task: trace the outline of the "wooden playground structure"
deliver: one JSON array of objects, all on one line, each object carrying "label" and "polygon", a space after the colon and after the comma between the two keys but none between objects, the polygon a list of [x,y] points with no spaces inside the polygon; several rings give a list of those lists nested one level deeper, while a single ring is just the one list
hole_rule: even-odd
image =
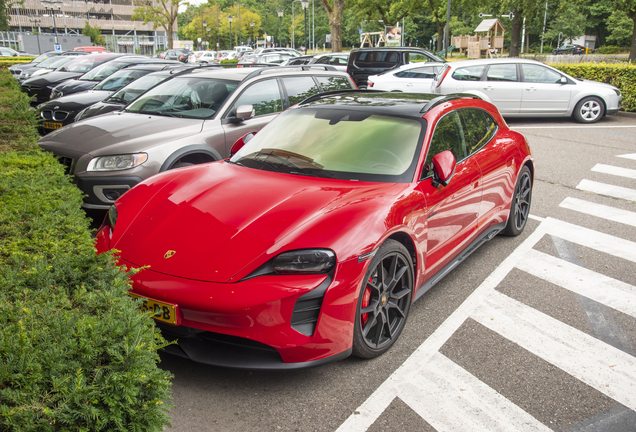
[{"label": "wooden playground structure", "polygon": [[469,59],[476,59],[481,58],[483,50],[488,57],[499,57],[503,55],[504,41],[504,36],[505,30],[501,22],[497,18],[483,20],[475,30],[475,35],[453,36],[452,40],[455,47],[460,49],[460,55],[463,48],[467,50],[467,55]]}]

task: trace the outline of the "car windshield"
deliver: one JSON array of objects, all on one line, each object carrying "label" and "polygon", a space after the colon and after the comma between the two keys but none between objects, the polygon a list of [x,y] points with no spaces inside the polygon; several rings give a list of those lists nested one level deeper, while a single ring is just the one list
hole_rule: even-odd
[{"label": "car windshield", "polygon": [[149,89],[168,78],[166,75],[148,75],[134,81],[114,94],[108,97],[104,102],[119,103],[127,104]]},{"label": "car windshield", "polygon": [[71,61],[76,59],[78,57],[72,56],[54,56],[56,57],[51,57],[45,60],[38,64],[38,67],[50,69],[55,69]]},{"label": "car windshield", "polygon": [[174,117],[193,118],[208,118],[214,115],[227,98],[238,85],[237,81],[210,79],[195,77],[178,77],[155,87],[129,105],[126,110],[133,113],[150,114]]},{"label": "car windshield", "polygon": [[93,88],[93,90],[100,90],[115,91],[120,89],[132,82],[138,78],[145,75],[151,71],[137,70],[122,70],[115,73],[102,81]]},{"label": "car windshield", "polygon": [[42,62],[50,58],[57,57],[57,55],[55,54],[48,53],[44,53],[35,58],[30,62],[33,64],[37,64]]},{"label": "car windshield", "polygon": [[423,140],[420,136],[425,129],[423,120],[378,114],[368,111],[307,107],[286,111],[263,129],[231,158],[230,162],[252,168],[298,175],[355,180],[383,182],[411,182],[416,165],[418,150]]},{"label": "car windshield", "polygon": [[114,73],[123,68],[130,65],[130,62],[123,62],[114,61],[108,62],[95,67],[87,73],[80,77],[79,80],[88,81],[101,81],[110,76]]},{"label": "car windshield", "polygon": [[92,56],[83,56],[79,58],[76,58],[64,65],[58,68],[57,71],[67,72],[84,73],[90,71],[96,64],[101,64],[101,62],[97,63],[97,59]]}]

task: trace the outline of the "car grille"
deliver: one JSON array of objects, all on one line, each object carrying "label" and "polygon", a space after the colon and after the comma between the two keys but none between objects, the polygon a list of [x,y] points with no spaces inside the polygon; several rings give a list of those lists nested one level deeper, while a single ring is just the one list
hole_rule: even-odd
[{"label": "car grille", "polygon": [[62,111],[54,111],[53,114],[53,120],[58,121],[64,121],[68,117],[69,113],[70,112]]},{"label": "car grille", "polygon": [[68,175],[72,173],[73,162],[74,162],[72,158],[68,157],[60,156],[58,156],[58,160],[65,168],[65,174],[67,174]]},{"label": "car grille", "polygon": [[46,120],[52,120],[53,116],[53,112],[50,110],[42,110],[40,114],[43,119]]}]

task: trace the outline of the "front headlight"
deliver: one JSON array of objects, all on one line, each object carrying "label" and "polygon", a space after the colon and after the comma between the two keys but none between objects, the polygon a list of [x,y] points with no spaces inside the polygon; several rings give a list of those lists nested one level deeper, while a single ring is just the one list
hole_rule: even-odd
[{"label": "front headlight", "polygon": [[88,107],[79,112],[76,116],[74,120],[74,122],[77,122],[81,120],[85,113],[88,109]]},{"label": "front headlight", "polygon": [[54,88],[53,90],[52,88],[50,99],[55,99],[63,96],[63,92],[60,91]]},{"label": "front headlight", "polygon": [[88,164],[87,171],[106,171],[121,170],[133,168],[142,164],[148,159],[147,153],[137,153],[135,154],[113,155],[93,158]]},{"label": "front headlight", "polygon": [[620,97],[621,95],[621,93],[619,89],[617,88],[613,88],[613,89],[617,95],[618,96]]},{"label": "front headlight", "polygon": [[333,251],[326,249],[307,249],[305,250],[297,250],[282,253],[273,259],[273,267],[274,271],[281,274],[300,273],[327,273],[336,265],[336,257]]}]

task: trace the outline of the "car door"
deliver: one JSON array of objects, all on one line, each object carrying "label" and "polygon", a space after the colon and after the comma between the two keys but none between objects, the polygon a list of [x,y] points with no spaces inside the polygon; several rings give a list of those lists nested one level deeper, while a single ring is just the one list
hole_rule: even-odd
[{"label": "car door", "polygon": [[[225,134],[226,150],[226,155],[228,154],[233,144],[242,136],[251,131],[258,131],[279,114],[283,109],[284,104],[280,86],[276,77],[255,82],[250,85],[237,95],[238,96],[228,102],[228,106],[223,118],[222,123]],[[237,107],[241,105],[252,105],[254,109],[255,113],[254,117],[240,122],[232,120]]]},{"label": "car door", "polygon": [[518,74],[517,65],[513,63],[505,63],[501,64],[490,64],[484,78],[479,84],[483,92],[498,109],[502,115],[519,113],[521,103],[522,85],[519,79]]},{"label": "car door", "polygon": [[405,77],[400,77],[403,81],[405,91],[419,93],[428,93],[430,89],[433,80],[437,72],[442,67],[430,66],[421,67],[407,70],[398,73],[394,76],[399,77],[400,74],[405,73]]},{"label": "car door", "polygon": [[464,108],[459,111],[465,135],[468,155],[478,164],[481,174],[482,197],[479,209],[478,224],[479,228],[490,226],[494,221],[499,222],[498,217],[508,212],[506,205],[514,187],[514,155],[511,151],[512,147],[505,143],[495,143],[498,125],[494,118],[485,110],[478,108]]},{"label": "car door", "polygon": [[286,97],[287,95],[288,104],[285,108],[292,106],[320,92],[320,91],[313,77],[305,75],[306,76],[293,76],[281,78]]},{"label": "car door", "polygon": [[569,84],[562,83],[561,80],[564,76],[553,70],[541,65],[529,64],[522,63],[521,67],[523,79],[522,85],[523,89],[520,112],[529,115],[537,114],[544,115],[554,115],[558,116],[563,115],[567,112],[569,107],[573,86]]},{"label": "car door", "polygon": [[[429,144],[425,166],[418,187],[425,198],[427,207],[424,215],[426,227],[426,262],[425,279],[429,278],[452,260],[474,236],[480,205],[482,191],[480,181],[481,174],[479,166],[473,158],[467,156],[465,138],[458,111],[451,111],[438,121]],[[447,186],[440,185],[436,188],[432,183],[432,175],[431,162],[434,155],[450,149],[455,156],[457,163],[453,177]]]}]

